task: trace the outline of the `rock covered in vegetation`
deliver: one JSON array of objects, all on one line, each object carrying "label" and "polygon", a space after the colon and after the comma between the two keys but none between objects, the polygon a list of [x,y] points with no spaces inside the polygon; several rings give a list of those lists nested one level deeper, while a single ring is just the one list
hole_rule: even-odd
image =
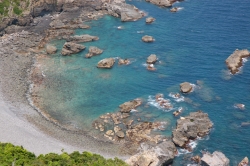
[{"label": "rock covered in vegetation", "polygon": [[181,92],[186,93],[187,93],[191,92],[193,87],[192,86],[189,82],[184,82],[180,84],[180,88]]},{"label": "rock covered in vegetation", "polygon": [[213,154],[208,153],[210,152],[205,153],[201,159],[202,164],[204,164],[208,166],[229,166],[230,161],[229,160],[222,152],[215,151],[214,153],[213,151]]},{"label": "rock covered in vegetation", "polygon": [[243,65],[243,58],[245,58],[250,56],[250,52],[249,51],[245,49],[246,50],[240,50],[236,49],[233,53],[234,54],[232,54],[227,58],[225,62],[226,62],[228,68],[232,74],[234,74],[238,72],[240,67]]},{"label": "rock covered in vegetation", "polygon": [[78,44],[71,42],[66,42],[63,46],[61,53],[62,55],[67,56],[65,55],[70,55],[76,53],[77,53],[85,49],[85,46],[83,45]]},{"label": "rock covered in vegetation", "polygon": [[46,52],[49,54],[55,54],[57,52],[57,48],[55,46],[51,45],[47,45],[46,48]]},{"label": "rock covered in vegetation", "polygon": [[142,41],[146,42],[149,43],[147,42],[152,42],[156,40],[151,36],[146,35],[142,37]]},{"label": "rock covered in vegetation", "polygon": [[107,68],[108,69],[112,68],[115,62],[115,59],[113,58],[104,58],[106,59],[102,59],[102,60],[98,62],[97,67],[100,68]]},{"label": "rock covered in vegetation", "polygon": [[199,137],[203,137],[208,134],[213,125],[213,124],[209,118],[207,113],[203,113],[202,111],[198,111],[196,112],[192,112],[187,116],[183,118],[183,117],[177,120],[177,124],[176,129],[175,128],[172,132],[173,136],[173,142],[180,147],[181,147],[185,148],[190,139],[196,139],[199,135]]},{"label": "rock covered in vegetation", "polygon": [[103,50],[98,48],[99,47],[91,46],[89,48],[89,52],[87,53],[85,57],[87,58],[91,58],[93,56],[98,55],[103,53]]},{"label": "rock covered in vegetation", "polygon": [[141,105],[142,101],[139,99],[135,99],[124,103],[119,106],[121,112],[124,113],[128,113],[133,109],[134,109],[140,105]]},{"label": "rock covered in vegetation", "polygon": [[157,60],[157,56],[155,54],[151,54],[147,59],[147,63],[150,64],[154,64]]}]

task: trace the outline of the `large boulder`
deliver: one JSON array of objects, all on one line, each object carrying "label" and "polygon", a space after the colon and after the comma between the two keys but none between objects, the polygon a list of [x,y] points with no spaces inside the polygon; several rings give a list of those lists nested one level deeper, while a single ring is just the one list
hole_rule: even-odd
[{"label": "large boulder", "polygon": [[147,63],[150,64],[154,64],[157,60],[157,56],[155,54],[151,54],[147,59]]},{"label": "large boulder", "polygon": [[146,35],[142,37],[142,41],[147,42],[152,42],[156,40],[151,36]]},{"label": "large boulder", "polygon": [[62,55],[67,56],[65,55],[70,55],[76,53],[77,53],[85,49],[85,46],[83,45],[78,44],[71,42],[66,42],[63,46],[61,53]]},{"label": "large boulder", "polygon": [[66,41],[71,42],[88,42],[92,41],[99,40],[99,37],[95,36],[91,36],[91,35],[86,34],[84,35],[80,35],[70,36],[63,39],[66,39]]},{"label": "large boulder", "polygon": [[49,54],[55,54],[57,52],[57,48],[55,46],[51,45],[47,45],[46,48],[46,52]]},{"label": "large boulder", "polygon": [[119,106],[121,112],[124,113],[128,113],[133,109],[139,106],[140,104],[141,106],[142,101],[139,99],[135,99],[124,103]]},{"label": "large boulder", "polygon": [[243,58],[249,57],[250,56],[250,52],[249,51],[245,49],[246,50],[240,50],[236,49],[233,53],[234,54],[232,54],[227,58],[225,62],[226,62],[227,66],[232,74],[234,74],[238,72],[240,67],[243,65]]},{"label": "large boulder", "polygon": [[177,1],[178,0],[144,0],[146,1],[159,6],[164,7],[171,7],[173,3]]},{"label": "large boulder", "polygon": [[184,82],[180,84],[180,88],[181,92],[186,93],[187,93],[191,92],[193,87],[192,86],[189,82]]},{"label": "large boulder", "polygon": [[151,17],[147,17],[149,18],[146,18],[146,23],[149,24],[155,21],[155,18]]},{"label": "large boulder", "polygon": [[249,161],[248,157],[246,157],[237,165],[240,166],[248,166],[249,162]]},{"label": "large boulder", "polygon": [[210,152],[205,153],[201,159],[202,163],[203,164],[209,166],[229,166],[229,162],[230,162],[228,158],[221,152],[216,151],[214,152],[213,153],[213,154],[208,153]]},{"label": "large boulder", "polygon": [[132,166],[158,166],[167,165],[173,162],[176,152],[177,151],[175,145],[170,141],[165,141],[161,143],[156,145],[151,145],[143,143],[140,147],[141,147],[140,152],[132,156],[128,159],[125,162]]},{"label": "large boulder", "polygon": [[109,68],[107,69],[112,68],[113,64],[114,66],[115,60],[114,58],[104,58],[106,59],[102,59],[102,60],[98,62],[97,67],[100,68]]},{"label": "large boulder", "polygon": [[175,128],[172,132],[173,136],[173,142],[178,146],[184,148],[186,148],[186,145],[190,139],[196,139],[199,135],[199,137],[203,137],[208,134],[209,134],[211,127],[212,129],[213,124],[209,118],[207,113],[203,113],[202,111],[198,111],[196,112],[192,112],[186,117],[181,117],[181,118],[177,120],[177,124],[176,129]]},{"label": "large boulder", "polygon": [[93,56],[98,55],[103,53],[103,50],[99,49],[99,48],[94,46],[90,46],[89,48],[89,52],[87,53],[85,57],[87,58],[91,58]]}]

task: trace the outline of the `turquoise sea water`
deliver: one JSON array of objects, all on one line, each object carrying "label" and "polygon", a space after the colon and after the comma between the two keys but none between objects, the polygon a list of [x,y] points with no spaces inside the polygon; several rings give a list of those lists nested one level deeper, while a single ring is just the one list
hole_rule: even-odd
[{"label": "turquoise sea water", "polygon": [[[177,157],[173,165],[186,165],[191,162],[182,160],[188,155],[201,155],[201,150],[207,150],[211,152],[218,150],[222,151],[230,160],[231,165],[235,165],[246,156],[250,157],[250,126],[240,127],[241,123],[250,121],[250,71],[250,63],[246,61],[238,74],[229,76],[224,60],[236,49],[250,49],[250,2],[246,0],[238,2],[231,0],[225,2],[212,0],[208,1],[190,0],[174,4],[182,9],[176,13],[172,13],[166,8],[161,8],[143,1],[127,1],[157,19],[152,25],[145,25],[145,18],[134,22],[122,22],[117,18],[106,16],[96,21],[86,23],[92,27],[87,30],[76,30],[76,34],[88,34],[98,36],[100,40],[83,44],[87,47],[96,46],[104,50],[103,54],[87,59],[83,56],[87,53],[87,49],[80,53],[71,56],[63,57],[59,53],[44,60],[43,72],[45,76],[41,96],[43,100],[42,107],[63,124],[71,125],[89,132],[93,130],[91,122],[106,112],[116,112],[120,104],[136,98],[142,98],[149,107],[141,107],[137,109],[147,114],[147,120],[168,122],[167,130],[162,133],[170,137],[171,131],[175,126],[176,119],[171,113],[181,107],[185,110],[180,116],[185,116],[193,111],[202,110],[207,113],[215,125],[208,137],[202,140],[196,141],[197,145],[191,154],[183,154]],[[120,66],[116,63],[112,69],[100,69],[96,68],[97,61],[107,57],[131,58],[132,64],[125,66]],[[187,80],[196,86],[194,92],[182,96],[192,102],[176,101],[168,94],[179,92],[179,84]],[[174,110],[162,110],[151,100],[156,93],[162,93],[174,106]],[[145,66],[146,59],[151,54],[156,54],[160,62],[155,65],[157,71],[148,71]],[[153,35],[156,41],[152,43],[143,43],[140,38],[145,35]],[[233,107],[235,103],[245,103],[245,111]],[[65,41],[54,41],[54,43],[60,50]],[[117,26],[124,26],[123,30],[118,30]]]}]

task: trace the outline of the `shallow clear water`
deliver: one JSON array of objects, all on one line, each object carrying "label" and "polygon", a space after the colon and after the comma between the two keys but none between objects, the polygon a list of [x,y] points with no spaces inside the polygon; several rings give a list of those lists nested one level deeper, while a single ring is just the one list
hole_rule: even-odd
[{"label": "shallow clear water", "polygon": [[[96,46],[104,50],[103,54],[88,59],[84,58],[87,50],[75,55],[64,57],[59,53],[43,60],[42,68],[45,75],[41,96],[43,100],[42,107],[63,124],[70,124],[87,131],[94,130],[91,126],[92,121],[104,113],[117,111],[120,104],[138,97],[143,98],[144,104],[149,102],[151,96],[162,92],[166,98],[170,99],[175,109],[166,111],[158,108],[151,104],[148,108],[140,107],[139,111],[148,113],[148,120],[154,120],[167,121],[169,125],[164,133],[171,136],[171,129],[175,127],[176,119],[171,113],[180,107],[185,108],[182,117],[193,111],[202,110],[207,113],[214,124],[214,128],[206,139],[199,141],[193,152],[194,155],[201,154],[201,150],[215,151],[220,150],[230,159],[231,165],[235,165],[244,157],[250,154],[250,140],[249,127],[240,127],[241,122],[250,121],[250,95],[249,91],[250,73],[250,63],[246,62],[240,73],[233,76],[227,74],[225,59],[236,49],[250,49],[250,19],[249,0],[243,0],[239,2],[231,0],[226,2],[216,1],[200,1],[190,0],[174,4],[183,9],[176,13],[170,13],[169,9],[161,8],[143,1],[127,1],[130,3],[147,12],[149,16],[155,17],[156,21],[150,25],[146,25],[144,18],[138,21],[122,23],[118,18],[106,16],[99,20],[90,22],[91,29],[85,30],[76,30],[76,34],[87,34],[99,36],[99,41],[84,43],[85,47]],[[126,66],[120,66],[116,63],[112,69],[100,69],[96,68],[97,61],[107,57],[131,58],[133,63]],[[172,92],[179,92],[179,84],[185,81],[191,82],[196,85],[194,92],[183,96],[193,102],[176,101],[168,95]],[[148,71],[144,65],[148,56],[153,53],[157,55],[161,63],[156,64],[157,71]],[[152,43],[143,43],[140,38],[145,35],[152,35],[157,40]],[[188,163],[182,160],[186,155],[179,155],[173,165],[183,165]],[[234,109],[234,103],[242,103],[246,105],[245,110]],[[64,41],[53,41],[56,46],[61,49]],[[123,30],[118,30],[116,26],[124,26]],[[145,31],[139,34],[138,31]]]}]

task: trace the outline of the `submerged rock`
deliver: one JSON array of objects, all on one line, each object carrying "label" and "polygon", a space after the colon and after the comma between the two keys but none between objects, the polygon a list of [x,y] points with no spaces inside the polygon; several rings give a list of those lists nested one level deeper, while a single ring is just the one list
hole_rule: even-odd
[{"label": "submerged rock", "polygon": [[210,152],[205,153],[201,159],[202,163],[203,164],[204,164],[208,166],[229,166],[229,162],[230,162],[228,158],[221,152],[216,151],[214,152],[213,153],[213,154],[208,153]]},{"label": "submerged rock", "polygon": [[152,42],[156,40],[151,36],[146,35],[142,37],[142,41],[147,42]]},{"label": "submerged rock", "polygon": [[192,86],[189,82],[184,82],[180,84],[180,88],[181,92],[186,93],[187,93],[191,92],[193,87]]},{"label": "submerged rock", "polygon": [[234,54],[232,54],[227,58],[225,62],[226,62],[227,66],[231,72],[233,74],[237,73],[239,70],[239,68],[243,65],[242,61],[243,63],[243,58],[249,57],[250,56],[250,52],[249,51],[245,49],[246,50],[240,50],[236,49],[233,53]]},{"label": "submerged rock", "polygon": [[173,142],[177,145],[183,148],[187,147],[186,146],[186,145],[190,139],[196,139],[199,135],[199,137],[203,137],[208,134],[213,125],[213,124],[209,118],[208,119],[208,114],[202,112],[202,111],[198,111],[196,112],[192,112],[186,117],[181,117],[181,118],[177,120],[177,128],[172,131],[173,137]]},{"label": "submerged rock", "polygon": [[155,21],[155,18],[151,17],[147,17],[149,18],[146,18],[146,23],[149,24]]},{"label": "submerged rock", "polygon": [[85,49],[85,46],[83,45],[78,44],[71,42],[66,42],[63,46],[61,53],[61,54],[65,56],[65,55],[69,55],[80,52],[81,51]]},{"label": "submerged rock", "polygon": [[115,60],[114,58],[104,58],[106,59],[102,59],[102,60],[98,62],[97,67],[100,68],[108,68],[108,69],[112,68],[113,64],[114,66]]},{"label": "submerged rock", "polygon": [[155,54],[151,54],[147,59],[147,63],[150,64],[154,64],[157,60],[157,56]]},{"label": "submerged rock", "polygon": [[249,161],[248,157],[246,157],[237,165],[240,166],[248,166],[249,162]]},{"label": "submerged rock", "polygon": [[78,35],[66,37],[64,39],[69,42],[88,42],[92,41],[99,40],[99,37],[95,36],[91,36],[91,35],[86,34],[84,35]]},{"label": "submerged rock", "polygon": [[99,49],[99,48],[94,46],[90,46],[89,49],[89,53],[87,53],[85,57],[87,58],[91,58],[93,56],[98,55],[103,53],[103,50]]},{"label": "submerged rock", "polygon": [[178,10],[178,8],[176,7],[172,7],[174,8],[170,9],[170,12],[177,12]]},{"label": "submerged rock", "polygon": [[124,113],[128,113],[133,109],[139,106],[140,104],[141,106],[142,101],[139,99],[135,99],[124,103],[119,106],[121,112]]},{"label": "submerged rock", "polygon": [[47,45],[46,48],[46,52],[49,54],[55,54],[57,52],[57,48],[55,46],[51,45]]}]

